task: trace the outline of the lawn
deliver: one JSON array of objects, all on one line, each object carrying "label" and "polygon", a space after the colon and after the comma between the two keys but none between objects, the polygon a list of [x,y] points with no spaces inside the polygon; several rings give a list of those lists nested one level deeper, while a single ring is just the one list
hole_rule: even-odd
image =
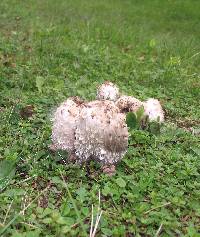
[{"label": "lawn", "polygon": [[[101,1],[93,0],[42,0],[0,0],[0,163],[0,235],[16,237],[21,236],[33,237],[42,236],[89,236],[93,213],[94,221],[102,213],[96,232],[96,236],[182,236],[195,237],[200,236],[200,119],[200,2],[196,0],[120,0]],[[90,164],[89,170],[83,167],[66,164],[67,154],[63,152],[50,153],[48,147],[51,142],[51,116],[56,107],[69,96],[77,95],[87,100],[95,99],[97,86],[107,80],[117,83],[123,93],[135,96],[142,100],[152,97],[158,98],[162,102],[166,116],[166,121],[159,135],[154,135],[146,131],[136,130],[131,139],[132,144],[125,157],[117,166],[117,173],[112,178],[101,173],[99,165],[94,162]]]}]

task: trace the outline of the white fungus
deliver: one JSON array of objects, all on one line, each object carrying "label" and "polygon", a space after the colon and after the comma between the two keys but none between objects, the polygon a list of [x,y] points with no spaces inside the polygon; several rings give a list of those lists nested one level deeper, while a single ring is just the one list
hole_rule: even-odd
[{"label": "white fungus", "polygon": [[109,164],[114,164],[121,160],[127,150],[128,144],[128,131],[127,126],[125,122],[125,115],[121,113],[112,101],[94,101],[87,104],[82,110],[80,114],[79,118],[77,122],[77,128],[75,134],[75,146],[76,154],[81,162],[92,158],[97,160],[101,163],[106,165]]},{"label": "white fungus", "polygon": [[134,97],[130,96],[124,96],[126,95],[122,96],[115,102],[115,103],[118,108],[119,108],[121,112],[126,113],[131,111],[132,112],[136,112],[143,104],[142,102]]},{"label": "white fungus", "polygon": [[72,97],[70,98],[69,98],[58,107],[55,113],[53,118],[52,137],[52,146],[55,150],[58,149],[66,150],[71,151],[74,149],[75,133],[77,117],[79,116],[80,111],[83,106],[83,102],[77,97]]},{"label": "white fungus", "polygon": [[115,101],[119,98],[120,94],[119,93],[119,89],[116,85],[111,82],[107,81],[108,82],[105,82],[101,85],[98,87],[97,92],[97,97],[96,95],[97,100],[108,100]]},{"label": "white fungus", "polygon": [[100,86],[97,91],[97,98],[98,100],[85,103],[79,97],[71,97],[61,104],[57,109],[54,115],[52,133],[52,147],[56,150],[58,149],[67,150],[76,162],[80,163],[88,161],[92,159],[98,160],[103,166],[103,171],[109,174],[113,174],[115,170],[115,164],[122,159],[126,152],[128,147],[128,129],[126,123],[126,113],[130,112],[136,112],[142,105],[144,108],[144,120],[148,117],[150,121],[159,121],[160,123],[164,121],[164,114],[160,102],[156,99],[151,98],[144,102],[141,101],[131,96],[126,96],[124,95],[120,97],[119,88],[111,82],[106,82]]},{"label": "white fungus", "polygon": [[125,120],[125,114],[121,113],[119,109],[114,102],[106,100],[104,101],[94,101],[86,103],[80,102],[80,99],[74,98],[70,98],[61,104],[56,110],[53,121],[52,138],[53,146],[57,149],[67,150],[77,163],[82,163],[92,159],[98,160],[103,166],[104,173],[113,174],[115,169],[113,165],[122,159],[126,152],[128,147],[128,129]]},{"label": "white fungus", "polygon": [[143,102],[144,110],[145,115],[148,116],[150,122],[155,121],[157,121],[161,123],[164,122],[164,112],[160,103],[157,99],[151,98],[149,99],[145,102]]}]

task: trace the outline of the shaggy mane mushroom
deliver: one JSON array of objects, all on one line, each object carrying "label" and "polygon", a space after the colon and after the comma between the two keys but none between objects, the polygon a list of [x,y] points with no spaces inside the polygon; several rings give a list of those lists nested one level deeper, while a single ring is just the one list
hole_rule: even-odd
[{"label": "shaggy mane mushroom", "polygon": [[84,106],[84,102],[78,97],[70,97],[59,106],[56,111],[53,117],[52,138],[52,142],[51,149],[54,150],[60,149],[63,150],[73,151],[74,149],[75,134],[76,124],[77,119],[81,110]]},{"label": "shaggy mane mushroom", "polygon": [[125,115],[121,113],[112,101],[94,101],[89,103],[84,107],[80,113],[77,123],[77,128],[75,134],[75,152],[78,157],[80,162],[86,161],[90,159],[95,159],[104,165],[104,171],[114,173],[114,166],[112,166],[122,159],[127,150],[128,144],[128,129],[125,122]]},{"label": "shaggy mane mushroom", "polygon": [[114,84],[111,82],[107,81],[105,82],[98,87],[97,92],[97,97],[96,95],[97,100],[105,100],[116,101],[119,97],[120,96],[119,92],[119,88]]},{"label": "shaggy mane mushroom", "polygon": [[115,103],[118,108],[119,108],[122,113],[126,113],[132,111],[130,112],[135,112],[144,104],[141,101],[131,96],[127,96],[123,95],[125,96],[121,96]]},{"label": "shaggy mane mushroom", "polygon": [[70,157],[76,160],[77,163],[81,163],[86,162],[92,159],[98,160],[103,165],[103,171],[109,174],[113,174],[115,171],[115,164],[122,159],[126,152],[128,147],[128,138],[129,136],[126,121],[126,114],[129,112],[136,112],[142,105],[144,108],[144,120],[148,117],[150,121],[155,121],[164,122],[164,114],[160,102],[154,98],[148,99],[145,103],[131,96],[120,96],[119,92],[119,88],[110,82],[106,82],[100,86],[97,91],[97,100],[85,103],[79,97],[72,97],[68,99],[59,106],[56,111],[53,118],[52,139],[53,145],[50,147],[55,150],[59,149],[66,150],[70,153]]},{"label": "shaggy mane mushroom", "polygon": [[145,115],[149,117],[148,118],[150,122],[155,121],[157,121],[161,123],[164,122],[164,112],[160,103],[159,100],[153,98],[149,98],[146,102],[143,102],[144,110]]}]

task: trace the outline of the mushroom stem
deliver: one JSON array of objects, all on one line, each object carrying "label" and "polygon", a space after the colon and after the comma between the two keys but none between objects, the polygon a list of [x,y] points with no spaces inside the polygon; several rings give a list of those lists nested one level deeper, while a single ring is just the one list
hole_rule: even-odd
[{"label": "mushroom stem", "polygon": [[108,176],[112,176],[116,173],[116,169],[115,165],[111,164],[113,165],[104,165],[102,168],[103,173],[107,174]]},{"label": "mushroom stem", "polygon": [[68,160],[69,162],[74,163],[77,161],[77,157],[75,153],[75,151],[73,151],[69,153]]}]

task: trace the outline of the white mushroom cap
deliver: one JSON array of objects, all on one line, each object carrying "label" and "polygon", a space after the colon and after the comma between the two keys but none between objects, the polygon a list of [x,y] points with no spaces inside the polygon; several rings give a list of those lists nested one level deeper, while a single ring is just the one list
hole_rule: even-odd
[{"label": "white mushroom cap", "polygon": [[111,82],[104,82],[103,84],[98,87],[97,92],[97,97],[96,95],[97,100],[107,100],[116,101],[119,97],[120,96],[119,92],[119,88]]},{"label": "white mushroom cap", "polygon": [[127,126],[125,122],[125,115],[121,113],[112,101],[94,101],[89,103],[83,108],[81,112],[77,123],[77,127],[75,135],[76,138],[75,142],[75,146],[76,154],[79,158],[80,162],[85,161],[91,157],[98,160],[104,164],[113,164],[119,161],[123,157],[127,150],[128,144],[128,131]]},{"label": "white mushroom cap", "polygon": [[164,122],[164,112],[160,103],[157,99],[151,98],[149,99],[145,102],[143,102],[144,110],[145,110],[144,114],[148,116],[150,122],[151,121],[159,121],[160,123]]},{"label": "white mushroom cap", "polygon": [[75,134],[76,124],[77,118],[83,105],[83,101],[82,101],[77,97],[73,97],[69,98],[58,107],[55,113],[53,118],[52,139],[53,145],[58,149],[66,150],[70,151],[74,149]]},{"label": "white mushroom cap", "polygon": [[121,110],[119,111],[125,113],[128,112],[135,112],[144,104],[141,101],[131,96],[121,96],[115,103],[115,105]]}]

